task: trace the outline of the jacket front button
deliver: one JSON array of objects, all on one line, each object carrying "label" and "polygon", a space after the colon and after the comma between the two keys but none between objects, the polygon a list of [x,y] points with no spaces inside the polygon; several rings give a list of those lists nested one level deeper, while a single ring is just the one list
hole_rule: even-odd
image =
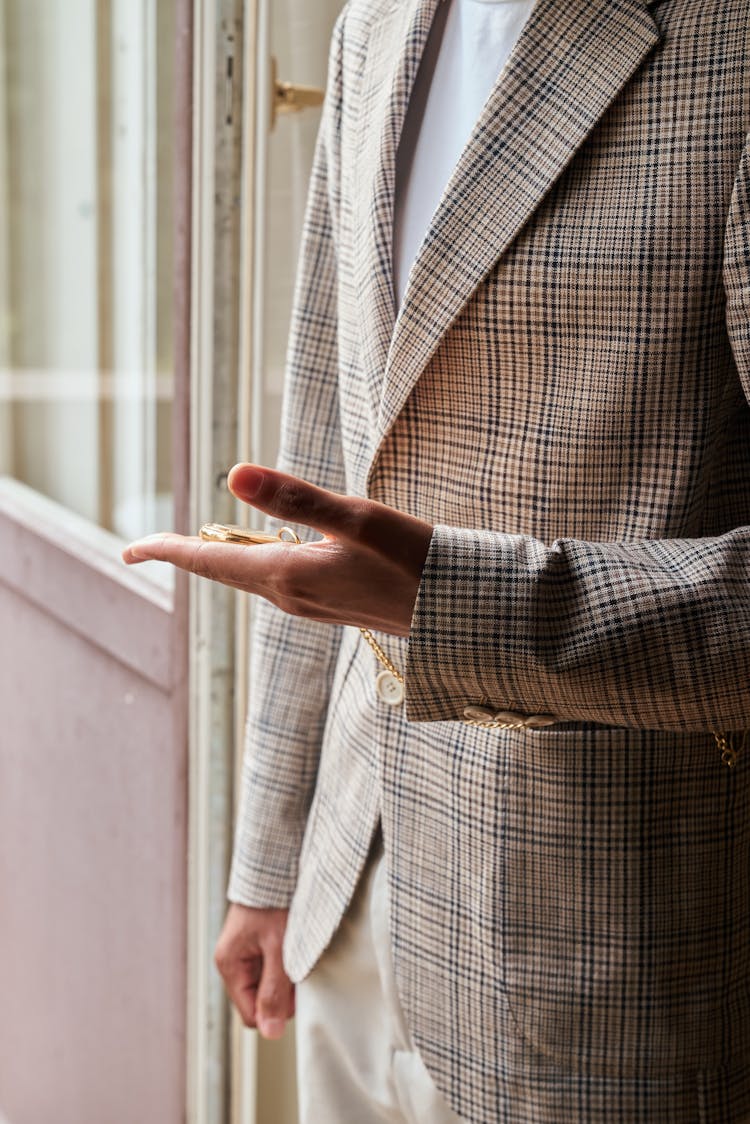
[{"label": "jacket front button", "polygon": [[376,689],[379,696],[382,701],[391,706],[397,706],[402,703],[404,696],[404,686],[392,673],[386,670],[381,670],[376,678]]}]

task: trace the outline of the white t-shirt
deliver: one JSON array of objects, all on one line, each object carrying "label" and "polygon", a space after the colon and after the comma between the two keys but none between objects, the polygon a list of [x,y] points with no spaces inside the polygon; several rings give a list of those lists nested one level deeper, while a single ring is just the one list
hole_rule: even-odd
[{"label": "white t-shirt", "polygon": [[393,250],[394,292],[398,308],[403,300],[408,275],[440,199],[467,141],[533,6],[534,0],[442,0],[436,11],[410,99],[397,155]]}]

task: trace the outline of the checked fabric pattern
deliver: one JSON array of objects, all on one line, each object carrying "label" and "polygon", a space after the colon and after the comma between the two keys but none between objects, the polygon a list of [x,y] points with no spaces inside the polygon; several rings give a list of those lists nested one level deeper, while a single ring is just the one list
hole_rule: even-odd
[{"label": "checked fabric pattern", "polygon": [[[350,0],[337,24],[307,217],[290,346],[280,466],[330,489],[378,499],[436,524],[408,640],[377,636],[406,679],[405,708],[385,707],[373,689],[378,665],[357,632],[290,618],[263,602],[257,610],[244,783],[229,896],[256,906],[291,906],[284,956],[291,976],[303,978],[327,945],[351,897],[380,818],[389,868],[395,971],[411,1032],[437,1084],[459,1115],[477,1124],[579,1124],[583,1121],[735,1124],[750,1119],[750,759],[723,767],[711,731],[750,727],[750,9],[744,0],[538,0],[448,184],[411,273],[399,315],[392,304],[391,245],[396,152],[410,92],[438,0]],[[545,730],[482,731],[462,723],[464,707],[480,704],[559,718]]]}]

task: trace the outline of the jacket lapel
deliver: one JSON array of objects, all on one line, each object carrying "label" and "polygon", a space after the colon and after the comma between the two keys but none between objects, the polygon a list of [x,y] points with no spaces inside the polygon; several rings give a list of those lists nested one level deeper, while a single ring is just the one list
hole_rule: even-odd
[{"label": "jacket lapel", "polygon": [[[448,184],[410,274],[405,296],[394,327],[380,384],[381,396],[377,436],[381,444],[441,339],[480,282],[511,243],[616,96],[661,37],[643,0],[539,0],[534,8]],[[393,173],[397,140],[408,98],[406,76],[399,83],[399,105],[390,120],[387,151],[388,170],[380,179],[383,203],[378,255],[383,287],[392,303],[391,256]]]},{"label": "jacket lapel", "polygon": [[356,163],[357,188],[354,193],[355,266],[362,349],[361,357],[373,419],[377,419],[380,406],[385,366],[395,322],[392,274],[392,232],[397,148],[411,92],[435,11],[441,0],[396,0],[371,31],[364,71]]}]

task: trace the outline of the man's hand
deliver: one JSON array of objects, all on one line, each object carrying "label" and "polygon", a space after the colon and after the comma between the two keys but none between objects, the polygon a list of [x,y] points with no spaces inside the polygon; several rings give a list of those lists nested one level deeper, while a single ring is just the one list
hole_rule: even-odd
[{"label": "man's hand", "polygon": [[288,911],[284,909],[258,909],[231,903],[215,951],[215,963],[223,978],[228,995],[248,1027],[256,1027],[265,1038],[279,1038],[283,1032],[286,1020],[294,1015],[294,987],[284,972],[281,952]]},{"label": "man's hand", "polygon": [[429,523],[377,502],[329,492],[290,475],[242,463],[231,470],[227,483],[235,496],[259,510],[289,522],[305,524],[325,536],[316,542],[243,545],[208,542],[167,533],[155,535],[131,544],[122,555],[127,564],[154,558],[247,592],[259,594],[291,614],[325,622],[365,627],[407,637],[420,580],[433,529]]}]

